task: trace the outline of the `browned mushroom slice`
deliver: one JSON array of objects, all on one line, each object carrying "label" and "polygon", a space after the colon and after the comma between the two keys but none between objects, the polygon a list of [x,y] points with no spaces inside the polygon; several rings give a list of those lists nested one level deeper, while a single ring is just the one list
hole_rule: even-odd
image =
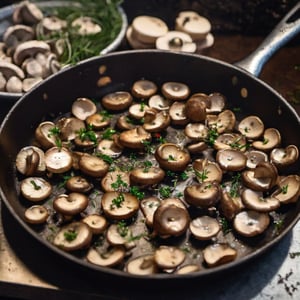
[{"label": "browned mushroom slice", "polygon": [[23,196],[28,200],[34,202],[36,202],[44,200],[50,196],[52,192],[52,186],[49,182],[44,179],[40,177],[27,177],[21,181],[20,187],[20,191]]},{"label": "browned mushroom slice", "polygon": [[89,182],[86,178],[83,177],[78,175],[79,176],[73,176],[71,177],[67,180],[65,185],[68,190],[73,192],[77,192],[84,193],[88,192],[92,189],[93,185],[93,184]]},{"label": "browned mushroom slice", "polygon": [[157,94],[156,94],[152,96],[151,96],[148,101],[148,104],[150,108],[153,108],[159,111],[162,111],[169,110],[171,103],[172,102],[168,99],[167,99],[161,95]]},{"label": "browned mushroom slice", "polygon": [[63,226],[55,237],[53,241],[54,245],[60,248],[65,251],[73,251],[85,248],[90,245],[92,238],[92,232],[88,225],[82,222],[73,222],[69,224],[64,226]]},{"label": "browned mushroom slice", "polygon": [[208,147],[207,143],[203,141],[200,141],[200,142],[189,144],[187,146],[188,151],[192,154],[198,154],[207,149]]},{"label": "browned mushroom slice", "polygon": [[222,194],[219,203],[219,208],[222,215],[224,215],[227,220],[232,220],[236,214],[240,212],[244,207],[240,196],[236,196],[231,194],[230,191],[222,190]]},{"label": "browned mushroom slice", "polygon": [[219,150],[216,155],[216,160],[222,169],[228,171],[239,171],[243,170],[246,166],[247,159],[246,155],[242,152],[238,150],[230,149],[225,149],[223,150]]},{"label": "browned mushroom slice", "polygon": [[105,267],[113,267],[120,264],[124,259],[126,252],[124,248],[119,246],[113,246],[115,247],[110,247],[104,251],[102,251],[99,249],[92,247],[89,250],[86,257],[88,262],[93,263],[93,264]]},{"label": "browned mushroom slice", "polygon": [[99,24],[95,23],[93,19],[91,17],[85,16],[81,16],[73,20],[71,24],[73,28],[77,29],[78,34],[83,36],[88,35],[93,35],[101,32],[102,30],[101,26]]},{"label": "browned mushroom slice", "polygon": [[129,273],[130,274],[138,275],[142,275],[142,276],[154,274],[158,272],[158,268],[154,260],[154,256],[151,254],[145,254],[147,255],[142,255],[132,259],[128,261],[128,262],[125,267],[125,271]]},{"label": "browned mushroom slice", "polygon": [[280,180],[278,184],[279,188],[273,193],[272,193],[271,197],[273,197],[277,199],[283,204],[293,203],[297,202],[300,195],[300,177],[297,175],[289,175],[285,177],[284,177]]},{"label": "browned mushroom slice", "polygon": [[257,150],[252,150],[245,152],[246,157],[247,155],[247,165],[246,163],[247,168],[251,169],[255,169],[257,165],[261,162],[267,162],[268,160],[268,156],[265,152]]},{"label": "browned mushroom slice", "polygon": [[195,185],[190,185],[185,188],[184,193],[184,199],[185,199],[187,203],[196,207],[200,207],[207,208],[216,205],[219,200],[220,196],[220,188],[218,184],[211,182],[205,182]]},{"label": "browned mushroom slice", "polygon": [[220,93],[215,92],[210,94],[209,94],[207,98],[208,98],[207,100],[209,103],[209,107],[207,104],[207,110],[206,108],[207,113],[211,114],[212,113],[219,113],[224,110],[226,102],[226,99],[224,95]]},{"label": "browned mushroom slice", "polygon": [[131,91],[133,96],[140,99],[147,99],[154,95],[157,91],[157,86],[153,81],[142,79],[143,80],[139,80],[133,83]]},{"label": "browned mushroom slice", "polygon": [[98,150],[101,154],[106,155],[110,157],[115,158],[119,157],[122,153],[122,148],[121,148],[112,140],[104,139],[100,141],[97,146],[97,152]]},{"label": "browned mushroom slice", "polygon": [[232,111],[227,109],[218,114],[215,126],[216,129],[219,134],[226,132],[231,132],[234,128],[236,123],[236,119],[235,115]]},{"label": "browned mushroom slice", "polygon": [[244,135],[247,139],[258,139],[263,134],[264,130],[264,124],[261,119],[257,116],[249,116],[247,117],[246,117],[239,122],[238,127],[239,132]]},{"label": "browned mushroom slice", "polygon": [[207,109],[206,102],[206,96],[203,100],[201,96],[195,97],[196,96],[189,98],[186,103],[185,109],[185,113],[187,117],[188,118],[193,122],[203,122],[206,118],[206,107]]},{"label": "browned mushroom slice", "polygon": [[49,121],[44,121],[39,124],[35,131],[35,137],[38,143],[45,149],[51,148],[52,147],[56,145],[56,141],[57,137],[56,135],[51,133],[55,128],[55,124],[53,122]]},{"label": "browned mushroom slice", "polygon": [[103,177],[107,173],[109,168],[109,164],[99,157],[86,153],[79,158],[78,164],[80,169],[83,173],[93,177]]},{"label": "browned mushroom slice", "polygon": [[160,200],[156,197],[148,197],[141,200],[140,204],[141,210],[145,218],[146,224],[151,227],[153,226],[153,218],[155,210],[157,209],[160,204]]},{"label": "browned mushroom slice", "polygon": [[155,250],[154,254],[154,258],[155,262],[159,268],[164,269],[173,269],[177,267],[185,261],[186,256],[184,251],[176,247],[172,246],[165,246],[163,245],[161,246]]},{"label": "browned mushroom slice", "polygon": [[102,98],[101,102],[104,108],[114,111],[118,111],[126,109],[131,105],[133,100],[131,95],[129,92],[125,91],[116,91],[118,92],[113,92],[106,95]]},{"label": "browned mushroom slice", "polygon": [[187,274],[196,272],[200,271],[200,266],[195,264],[188,264],[178,268],[175,272],[177,274]]},{"label": "browned mushroom slice", "polygon": [[72,157],[72,153],[67,148],[63,147],[53,147],[48,149],[45,153],[45,161],[46,167],[49,172],[56,173],[62,173],[66,172],[72,168],[72,162],[73,164]]},{"label": "browned mushroom slice", "polygon": [[86,120],[86,118],[96,113],[97,112],[97,108],[95,103],[91,100],[87,98],[84,98],[80,97],[82,98],[77,98],[73,103],[71,109],[72,114],[77,118],[80,120]]},{"label": "browned mushroom slice", "polygon": [[187,210],[184,205],[180,203],[179,205],[174,201],[170,201],[166,202],[164,200],[154,212],[153,219],[153,226],[154,232],[163,238],[167,238],[171,236],[179,236],[185,233],[188,228],[190,220],[189,214]]},{"label": "browned mushroom slice", "polygon": [[213,182],[213,181],[221,183],[220,182],[222,181],[223,173],[223,172],[219,165],[215,162],[210,161],[207,159],[195,159],[193,162],[193,168],[196,174],[196,176],[197,180],[201,183],[207,181]]},{"label": "browned mushroom slice", "polygon": [[283,168],[288,166],[294,163],[298,160],[299,156],[299,151],[297,146],[293,145],[289,145],[285,148],[275,148],[271,151],[270,156],[270,160],[279,168]]},{"label": "browned mushroom slice", "polygon": [[13,57],[13,59],[14,63],[20,66],[26,58],[35,56],[38,53],[43,53],[50,52],[50,46],[44,41],[35,40],[31,40],[20,44],[16,47]]},{"label": "browned mushroom slice", "polygon": [[168,99],[175,101],[181,101],[187,99],[190,94],[190,88],[185,83],[179,82],[167,82],[163,84],[161,88],[162,94]]},{"label": "browned mushroom slice", "polygon": [[119,129],[124,130],[128,130],[133,129],[138,126],[133,121],[127,114],[124,114],[120,116],[119,117],[117,120],[116,125]]},{"label": "browned mushroom slice", "polygon": [[189,121],[186,115],[185,114],[185,103],[183,102],[175,101],[171,106],[169,112],[169,116],[170,114],[172,124],[177,125],[186,125],[188,122]]},{"label": "browned mushroom slice", "polygon": [[49,216],[49,212],[48,212],[47,208],[41,205],[33,205],[25,210],[24,217],[25,217],[25,221],[31,224],[42,224],[46,222]]},{"label": "browned mushroom slice", "polygon": [[188,124],[187,124],[184,130],[185,135],[191,139],[193,141],[203,141],[207,138],[209,131],[208,127],[201,123],[190,123]]},{"label": "browned mushroom slice", "polygon": [[129,226],[125,226],[125,230],[122,222],[122,226],[120,226],[118,222],[117,224],[110,224],[106,232],[106,237],[109,244],[115,246],[124,246],[127,250],[130,249],[134,248],[136,245],[134,241],[133,239],[132,241],[132,232]]},{"label": "browned mushroom slice", "polygon": [[190,223],[189,229],[194,237],[199,240],[209,240],[215,236],[217,235],[221,228],[219,223],[216,219],[209,216],[205,216],[198,217],[192,220]]},{"label": "browned mushroom slice", "polygon": [[46,169],[46,167],[44,157],[44,152],[39,148],[35,146],[24,146],[18,153],[16,159],[16,167],[19,172],[24,175],[29,176],[36,174],[43,173]]},{"label": "browned mushroom slice", "polygon": [[276,167],[272,163],[268,162],[261,162],[259,163],[258,163],[255,169],[243,171],[242,176],[244,184],[251,189],[253,189],[257,191],[266,191],[272,188],[276,184],[278,177],[278,172]]},{"label": "browned mushroom slice", "polygon": [[119,140],[121,144],[125,147],[127,147],[133,149],[144,149],[145,145],[145,142],[150,142],[152,137],[150,133],[145,130],[142,126],[138,126],[138,127],[129,130],[123,131],[120,135]]},{"label": "browned mushroom slice", "polygon": [[[101,181],[101,185],[102,189],[106,192],[110,192],[118,190],[119,191],[126,191],[130,185],[130,182],[129,173],[118,170],[113,170],[115,171],[110,171],[103,177]],[[118,186],[119,184],[120,182],[120,186]]]},{"label": "browned mushroom slice", "polygon": [[281,141],[281,136],[279,131],[275,128],[267,128],[264,132],[263,136],[263,140],[261,141],[258,140],[253,142],[252,145],[255,148],[259,150],[265,151],[269,151],[280,145]]},{"label": "browned mushroom slice", "polygon": [[129,193],[125,192],[106,192],[102,197],[101,202],[103,210],[106,216],[114,220],[121,220],[128,219],[134,216],[138,212],[139,208],[139,200],[134,196]]},{"label": "browned mushroom slice", "polygon": [[161,167],[161,168],[173,171],[184,171],[189,163],[190,161],[190,156],[189,152],[185,149],[175,144],[171,143],[164,143],[166,144],[162,144],[156,149],[155,153],[155,157]]},{"label": "browned mushroom slice", "polygon": [[140,103],[135,103],[130,106],[128,110],[129,115],[133,118],[137,120],[140,120],[145,117],[145,112],[151,108],[146,104],[143,102]]},{"label": "browned mushroom slice", "polygon": [[234,217],[233,224],[235,230],[241,235],[247,237],[251,237],[256,236],[264,232],[267,228],[269,226],[270,220],[268,213],[259,212],[252,210],[248,210],[250,211],[243,211],[239,213]]},{"label": "browned mushroom slice", "polygon": [[79,131],[85,128],[85,124],[84,121],[77,119],[79,118],[71,117],[64,117],[60,119],[59,120],[56,125],[58,127],[60,134],[61,139],[64,141],[69,141],[75,139],[78,134]]},{"label": "browned mushroom slice", "polygon": [[87,224],[90,228],[93,234],[99,234],[103,233],[106,229],[108,225],[108,220],[107,222],[106,218],[101,215],[95,214],[90,214],[92,215],[88,215],[82,219],[82,222]]},{"label": "browned mushroom slice", "polygon": [[167,128],[169,125],[171,121],[171,119],[169,113],[165,111],[161,111],[154,114],[153,118],[147,119],[147,111],[145,115],[145,120],[143,126],[146,131],[151,132],[160,132]]},{"label": "browned mushroom slice", "polygon": [[100,112],[91,115],[86,118],[86,123],[96,130],[100,130],[110,125],[110,118],[105,116],[104,113]]},{"label": "browned mushroom slice", "polygon": [[53,207],[55,211],[63,215],[69,216],[73,216],[78,214],[85,210],[87,208],[89,201],[87,196],[82,193],[74,192],[73,192],[69,194],[62,194],[57,196],[53,201]]},{"label": "browned mushroom slice", "polygon": [[206,247],[203,251],[203,256],[206,263],[209,267],[213,267],[227,263],[233,261],[237,256],[237,250],[233,248],[226,244],[215,243],[217,244],[210,245]]},{"label": "browned mushroom slice", "polygon": [[280,205],[280,201],[274,197],[264,197],[262,192],[252,191],[254,190],[248,189],[243,190],[243,191],[241,196],[244,204],[248,209],[251,209],[260,212],[269,212],[277,209]]},{"label": "browned mushroom slice", "polygon": [[133,169],[130,173],[130,181],[135,184],[146,186],[157,184],[163,180],[165,176],[165,174],[164,170],[158,167],[151,167],[149,168],[137,168]]},{"label": "browned mushroom slice", "polygon": [[229,149],[234,149],[242,151],[246,151],[247,147],[247,142],[246,138],[242,135],[233,133],[222,133],[224,134],[220,134],[215,140],[214,145],[213,145],[216,150]]}]

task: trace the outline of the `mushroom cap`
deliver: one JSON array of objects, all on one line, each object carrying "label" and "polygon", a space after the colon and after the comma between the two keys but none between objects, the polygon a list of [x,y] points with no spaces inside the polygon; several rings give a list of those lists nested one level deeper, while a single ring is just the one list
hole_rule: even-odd
[{"label": "mushroom cap", "polygon": [[183,266],[182,266],[178,268],[175,272],[177,274],[187,274],[200,271],[200,266],[195,264],[188,264]]},{"label": "mushroom cap", "polygon": [[234,133],[222,133],[215,139],[213,147],[217,150],[230,149],[235,149],[240,151],[245,152],[247,148],[247,141],[245,137],[243,135]]},{"label": "mushroom cap", "polygon": [[281,135],[279,131],[275,128],[268,128],[264,131],[263,135],[263,139],[262,141],[258,140],[254,141],[252,144],[253,147],[259,150],[266,151],[270,151],[276,147],[277,147],[280,145],[281,141]]},{"label": "mushroom cap", "polygon": [[219,150],[216,155],[216,160],[221,168],[224,170],[229,171],[239,171],[243,170],[246,166],[247,158],[244,153],[238,150],[232,149],[222,149],[224,150]]},{"label": "mushroom cap", "polygon": [[245,154],[247,157],[247,162],[246,164],[247,168],[251,169],[255,169],[257,165],[261,162],[267,162],[268,160],[268,156],[265,152],[258,150],[252,149],[252,150],[245,152]]},{"label": "mushroom cap", "polygon": [[137,168],[133,169],[130,173],[130,181],[135,184],[146,186],[157,184],[163,180],[165,176],[165,171],[162,169],[158,167],[151,167],[146,170],[144,169],[146,168]]},{"label": "mushroom cap", "polygon": [[278,183],[278,189],[277,189],[272,193],[271,197],[273,197],[277,199],[283,204],[293,203],[297,202],[300,195],[300,177],[297,175],[287,175],[289,176],[284,176]]},{"label": "mushroom cap", "polygon": [[72,192],[69,194],[61,194],[56,197],[53,201],[53,207],[55,211],[64,215],[69,216],[73,216],[78,214],[82,212],[87,208],[89,201],[88,197],[85,194],[77,192]]},{"label": "mushroom cap", "polygon": [[73,176],[71,177],[67,180],[65,185],[68,190],[73,192],[77,192],[84,193],[88,192],[93,188],[93,184],[91,183],[85,178],[83,176],[77,175],[78,176]]},{"label": "mushroom cap", "polygon": [[87,117],[85,121],[86,121],[87,124],[92,126],[95,130],[100,130],[104,128],[109,126],[110,124],[110,119],[105,117],[106,116],[101,115],[101,113],[96,113]]},{"label": "mushroom cap", "polygon": [[85,128],[86,127],[84,121],[74,117],[64,117],[60,119],[59,120],[56,124],[56,125],[59,129],[60,133],[60,137],[63,141],[67,140],[66,141],[74,140],[77,137],[78,133],[80,130]]},{"label": "mushroom cap", "polygon": [[169,114],[171,118],[171,123],[175,125],[186,125],[189,121],[185,113],[185,104],[184,102],[176,101],[174,102],[173,102],[169,110]]},{"label": "mushroom cap", "polygon": [[173,171],[184,171],[189,163],[190,163],[190,157],[191,159],[189,152],[185,149],[175,144],[171,143],[164,143],[157,147],[156,151],[155,152],[155,157],[159,164],[161,168]]},{"label": "mushroom cap", "polygon": [[102,104],[104,108],[114,111],[118,111],[126,109],[132,104],[133,100],[132,96],[129,92],[125,91],[116,91],[118,92],[113,92],[105,95],[101,100],[101,104]]},{"label": "mushroom cap", "polygon": [[158,267],[162,269],[173,269],[177,267],[184,262],[184,261],[186,257],[185,252],[178,248],[173,246],[165,246],[163,245],[161,246],[155,250],[154,255],[154,260]]},{"label": "mushroom cap", "polygon": [[0,71],[5,78],[6,79],[8,79],[13,76],[16,76],[21,79],[24,79],[25,77],[24,71],[18,66],[13,63],[2,60],[0,60]]},{"label": "mushroom cap", "polygon": [[91,100],[87,98],[79,97],[81,98],[77,98],[73,103],[71,109],[73,115],[80,120],[86,120],[87,118],[88,117],[96,113],[97,112],[97,108],[95,103]]},{"label": "mushroom cap", "polygon": [[224,110],[226,103],[226,98],[223,94],[216,92],[212,92],[214,93],[209,94],[207,98],[209,105],[207,103],[207,107],[206,110],[208,114],[215,113],[219,113]]},{"label": "mushroom cap", "polygon": [[175,101],[181,101],[187,99],[190,94],[190,90],[189,86],[184,83],[180,82],[175,82],[171,81],[173,82],[166,82],[162,85],[161,90],[162,94],[168,99]]},{"label": "mushroom cap", "polygon": [[84,153],[80,158],[78,162],[79,167],[80,169],[83,173],[93,177],[103,177],[108,172],[109,168],[109,164],[99,157],[86,153]]},{"label": "mushroom cap", "polygon": [[191,97],[187,100],[185,108],[185,113],[188,118],[193,122],[203,122],[206,118],[206,107],[207,109],[206,98],[208,98],[204,96],[203,99],[199,95],[198,97],[194,96],[195,97]]},{"label": "mushroom cap", "polygon": [[215,236],[217,235],[221,228],[219,223],[216,219],[209,216],[204,215],[191,220],[189,227],[190,230],[192,234],[196,239],[203,240],[209,240]]},{"label": "mushroom cap", "polygon": [[73,161],[72,158],[72,153],[67,148],[63,147],[56,147],[56,146],[48,149],[45,153],[45,161],[46,167],[49,172],[56,173],[62,173],[66,172],[72,168]]},{"label": "mushroom cap", "polygon": [[149,98],[148,103],[149,107],[152,108],[156,109],[158,111],[162,111],[169,110],[171,103],[172,102],[168,99],[159,94],[154,94]]},{"label": "mushroom cap", "polygon": [[224,215],[227,220],[232,220],[237,213],[239,213],[243,208],[244,210],[244,205],[242,202],[241,197],[233,197],[230,193],[229,191],[223,190],[222,189],[222,194],[219,202],[219,206],[220,212]]},{"label": "mushroom cap", "polygon": [[88,225],[82,222],[72,222],[62,227],[55,237],[53,241],[53,244],[58,247],[65,251],[73,251],[85,248],[89,245],[90,245],[92,238],[92,232]]},{"label": "mushroom cap", "polygon": [[191,185],[187,186],[184,191],[184,198],[187,203],[196,207],[201,207],[206,208],[214,206],[219,201],[221,192],[220,193],[220,188],[218,184],[213,182],[203,182],[203,183]]},{"label": "mushroom cap", "polygon": [[50,196],[52,192],[52,185],[47,181],[41,177],[27,177],[21,181],[20,187],[20,191],[23,196],[28,200],[34,202],[36,202],[44,200]]},{"label": "mushroom cap", "polygon": [[268,213],[255,211],[253,210],[247,210],[249,211],[244,211],[240,212],[234,217],[233,222],[233,226],[236,231],[241,235],[247,237],[251,237],[256,236],[264,232],[267,228],[269,226],[270,220]]},{"label": "mushroom cap", "polygon": [[55,126],[55,124],[53,122],[49,121],[45,121],[40,123],[39,124],[35,131],[35,138],[39,144],[40,144],[43,149],[48,149],[55,146],[56,144],[56,136],[52,134],[51,135],[51,131]]},{"label": "mushroom cap", "polygon": [[207,138],[209,131],[208,127],[205,124],[201,123],[190,123],[188,124],[187,124],[184,130],[185,135],[194,141],[203,141]]},{"label": "mushroom cap", "polygon": [[153,196],[152,197],[148,197],[141,200],[140,205],[141,210],[145,218],[147,226],[153,227],[153,219],[154,213],[159,206],[161,202],[162,201],[158,198]]},{"label": "mushroom cap", "polygon": [[124,115],[120,115],[117,119],[116,125],[118,129],[125,130],[133,129],[137,127],[131,120],[130,116],[127,114],[122,114]]},{"label": "mushroom cap", "polygon": [[105,192],[102,197],[101,202],[103,210],[106,216],[114,220],[121,220],[128,219],[134,216],[138,212],[139,208],[139,200],[134,196],[126,192],[122,193],[113,191],[115,192]]},{"label": "mushroom cap", "polygon": [[91,35],[99,33],[103,30],[102,29],[100,25],[94,22],[92,18],[87,16],[81,16],[72,21],[71,26],[78,29],[78,34],[81,35]]},{"label": "mushroom cap", "polygon": [[129,273],[129,274],[140,275],[144,275],[142,276],[154,274],[158,272],[158,268],[154,260],[154,258],[153,254],[146,254],[134,258],[128,261],[128,262],[125,267],[125,271]]},{"label": "mushroom cap", "polygon": [[236,123],[236,119],[235,115],[231,110],[227,109],[218,114],[217,117],[216,121],[213,122],[213,125],[216,126],[217,132],[220,134],[225,132],[229,132],[233,131],[234,128]]},{"label": "mushroom cap", "polygon": [[156,112],[153,119],[148,121],[147,118],[147,113],[148,113],[150,109],[146,112],[145,116],[145,120],[143,126],[146,131],[151,132],[160,132],[167,128],[171,122],[171,119],[169,113],[165,111]]},{"label": "mushroom cap", "polygon": [[119,139],[120,143],[125,147],[127,147],[133,149],[144,149],[144,142],[147,141],[151,141],[151,134],[145,130],[142,126],[138,126],[135,128],[131,129],[121,132]]},{"label": "mushroom cap", "polygon": [[26,24],[32,25],[37,23],[42,20],[43,16],[44,16],[43,13],[39,7],[34,3],[27,1],[22,1],[19,5],[20,10],[19,13],[21,16],[21,20]]},{"label": "mushroom cap", "polygon": [[121,180],[123,184],[123,186],[119,188],[127,190],[130,185],[130,176],[128,172],[124,172],[120,170],[113,170],[115,171],[110,171],[106,173],[106,175],[102,178],[101,183],[101,185],[102,189],[106,192],[111,192],[115,191],[114,184],[115,183],[119,180]]},{"label": "mushroom cap", "polygon": [[101,251],[96,248],[92,247],[89,250],[86,257],[89,262],[94,264],[97,265],[105,267],[113,267],[120,264],[124,259],[126,252],[124,248],[125,247],[115,246],[110,248],[106,251]]},{"label": "mushroom cap", "polygon": [[130,106],[128,110],[129,115],[133,118],[137,120],[140,120],[145,117],[146,112],[150,109],[148,105],[143,102],[139,103],[135,103]]},{"label": "mushroom cap", "polygon": [[122,153],[122,149],[114,140],[104,139],[103,139],[98,143],[97,147],[97,151],[98,151],[102,154],[107,155],[110,157],[115,158],[119,157]]},{"label": "mushroom cap", "polygon": [[262,120],[257,116],[252,116],[252,115],[246,117],[239,122],[238,127],[239,132],[244,135],[247,139],[258,139],[263,134],[264,130],[264,124]]},{"label": "mushroom cap", "polygon": [[[193,168],[196,173],[197,180],[201,183],[207,181],[214,182],[212,181],[221,183],[223,175],[223,172],[218,163],[211,161],[207,159],[195,159],[193,162]],[[202,178],[202,176],[199,177],[198,175],[203,175],[201,174],[205,174],[205,178]]]},{"label": "mushroom cap", "polygon": [[154,95],[157,92],[158,88],[156,84],[152,81],[144,79],[140,80],[139,80],[133,83],[131,90],[132,95],[137,98],[142,99],[147,99]]},{"label": "mushroom cap", "polygon": [[41,205],[33,205],[25,210],[24,217],[25,217],[25,221],[31,224],[41,224],[45,223],[48,217],[49,217],[49,213],[46,207],[45,207]]},{"label": "mushroom cap", "polygon": [[270,155],[270,159],[272,163],[274,163],[276,167],[281,168],[287,167],[287,166],[291,165],[297,161],[299,157],[299,151],[297,146],[293,145],[288,145],[287,147],[283,148],[275,148],[271,151]]},{"label": "mushroom cap", "polygon": [[254,190],[248,189],[244,189],[241,195],[244,205],[249,209],[251,209],[260,212],[268,212],[276,210],[280,205],[280,201],[274,197],[264,197],[262,192],[252,191]]},{"label": "mushroom cap", "polygon": [[106,232],[106,237],[109,244],[115,246],[119,246],[123,245],[124,247],[128,249],[135,246],[134,242],[130,242],[130,239],[132,235],[132,233],[130,229],[130,227],[127,227],[126,233],[122,233],[124,232],[120,231],[119,226],[118,224],[110,224]]},{"label": "mushroom cap", "polygon": [[22,93],[23,89],[23,85],[21,80],[20,78],[16,76],[13,76],[9,78],[6,83],[6,91],[10,93]]},{"label": "mushroom cap", "polygon": [[93,234],[102,234],[106,229],[108,225],[108,222],[104,216],[96,214],[90,214],[92,215],[88,215],[81,220],[82,222],[87,224],[90,228]]},{"label": "mushroom cap", "polygon": [[228,245],[224,244],[216,243],[217,244],[210,245],[206,247],[203,251],[203,254],[204,260],[209,267],[213,267],[233,261],[237,256],[237,250],[236,250]]}]

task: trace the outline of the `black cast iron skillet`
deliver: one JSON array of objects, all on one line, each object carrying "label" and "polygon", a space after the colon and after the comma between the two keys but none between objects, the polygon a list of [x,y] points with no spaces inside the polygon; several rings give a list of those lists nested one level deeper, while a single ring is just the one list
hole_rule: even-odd
[{"label": "black cast iron skillet", "polygon": [[[152,50],[128,51],[112,53],[101,57],[90,59],[62,71],[46,80],[26,94],[14,105],[5,118],[1,126],[0,135],[0,153],[1,161],[0,180],[1,184],[0,195],[8,209],[23,228],[43,245],[72,263],[108,276],[134,282],[138,281],[143,282],[180,281],[204,278],[208,276],[225,272],[255,258],[269,249],[286,235],[298,221],[300,216],[300,201],[285,211],[285,221],[280,232],[277,236],[267,234],[254,246],[250,254],[231,263],[199,272],[183,275],[175,275],[161,274],[144,277],[140,277],[128,274],[118,270],[103,268],[90,264],[83,260],[62,251],[45,241],[34,229],[25,222],[23,216],[25,208],[19,200],[16,187],[16,173],[14,161],[19,150],[30,143],[35,128],[45,117],[54,116],[70,111],[71,103],[78,97],[87,97],[98,99],[110,92],[120,90],[129,90],[134,81],[144,78],[154,81],[159,85],[167,81],[177,81],[187,83],[193,92],[199,92],[210,93],[216,91],[225,95],[233,107],[239,107],[248,114],[254,114],[261,117],[267,127],[274,127],[281,131],[284,145],[295,144],[300,148],[300,121],[299,117],[292,107],[274,90],[256,77],[259,73],[263,64],[277,48],[297,34],[300,30],[300,24],[299,19],[295,21],[300,4],[279,24],[276,30],[276,39],[273,32],[266,41],[273,46],[266,52],[266,44],[262,44],[254,56],[237,64],[248,70],[213,59],[202,56]],[[97,86],[99,79],[106,76],[111,79],[111,83],[102,87]],[[291,173],[299,173],[300,161],[293,166]],[[101,66],[107,68],[104,73],[98,72]]]}]

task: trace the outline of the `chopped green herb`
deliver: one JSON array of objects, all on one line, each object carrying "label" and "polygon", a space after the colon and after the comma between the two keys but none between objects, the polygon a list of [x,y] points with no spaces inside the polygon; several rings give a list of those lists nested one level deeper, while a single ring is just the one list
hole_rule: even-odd
[{"label": "chopped green herb", "polygon": [[206,137],[205,141],[209,146],[213,146],[215,142],[215,141],[219,135],[218,131],[217,130],[216,126],[211,126],[213,127],[209,128],[207,137]]},{"label": "chopped green herb", "polygon": [[111,139],[112,137],[116,132],[117,131],[111,128],[108,128],[103,132],[102,137],[104,139]]},{"label": "chopped green herb", "polygon": [[136,186],[131,186],[130,189],[130,193],[135,196],[138,200],[142,200],[145,196],[145,193],[140,191],[140,188]]},{"label": "chopped green herb", "polygon": [[55,143],[58,148],[61,148],[62,146],[62,142],[60,136],[61,131],[60,130],[57,126],[55,126],[49,130],[49,132],[48,137],[52,137],[52,135],[55,139]]},{"label": "chopped green herb", "polygon": [[123,220],[122,220],[118,222],[117,225],[117,230],[121,237],[126,237],[128,235],[129,229],[125,221]]},{"label": "chopped green herb", "polygon": [[288,184],[281,187],[281,191],[283,194],[287,194],[288,190],[288,185]]},{"label": "chopped green herb", "polygon": [[33,186],[35,190],[40,190],[41,188],[41,186],[37,185],[37,183],[33,180],[30,181],[30,182]]},{"label": "chopped green herb", "polygon": [[92,141],[95,145],[97,141],[97,137],[96,134],[93,130],[93,126],[90,124],[88,124],[86,128],[80,128],[80,129],[77,133],[80,140],[83,141],[88,141],[86,140]]},{"label": "chopped green herb", "polygon": [[225,235],[232,231],[232,228],[231,228],[227,219],[223,217],[223,218],[220,219],[220,220],[222,227],[223,234]]},{"label": "chopped green herb", "polygon": [[238,197],[239,195],[239,190],[241,183],[241,173],[236,173],[236,174],[232,176],[231,185],[230,184],[230,189],[229,193],[230,197]]},{"label": "chopped green herb", "polygon": [[123,189],[128,187],[128,185],[124,180],[123,182],[121,174],[117,174],[117,178],[116,181],[111,184],[111,187],[115,190],[113,191],[118,191],[123,190]]},{"label": "chopped green herb", "polygon": [[201,172],[200,172],[196,170],[195,169],[195,174],[199,181],[202,182],[204,182],[207,178],[208,180],[208,176],[207,176],[209,172],[207,169],[205,169]]},{"label": "chopped green herb", "polygon": [[171,188],[168,186],[164,186],[159,189],[159,193],[163,198],[167,198],[170,197],[171,192]]},{"label": "chopped green herb", "polygon": [[96,156],[101,158],[101,159],[109,164],[112,164],[114,160],[113,159],[113,158],[108,155],[101,153],[96,153]]},{"label": "chopped green herb", "polygon": [[76,239],[77,238],[78,232],[77,232],[74,230],[70,229],[64,232],[64,238],[69,242],[70,242]]},{"label": "chopped green herb", "polygon": [[147,160],[142,164],[144,164],[144,168],[143,172],[145,173],[149,172],[149,170],[152,166],[152,162],[148,160]]},{"label": "chopped green herb", "polygon": [[117,197],[112,200],[112,203],[110,207],[112,209],[116,208],[120,208],[125,199],[123,194],[121,192]]}]

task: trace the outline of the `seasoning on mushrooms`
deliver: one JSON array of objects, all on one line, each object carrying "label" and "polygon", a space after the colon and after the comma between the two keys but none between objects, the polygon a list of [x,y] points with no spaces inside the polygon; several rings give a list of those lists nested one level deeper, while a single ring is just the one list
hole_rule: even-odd
[{"label": "seasoning on mushrooms", "polygon": [[52,185],[47,181],[41,177],[27,177],[21,181],[20,186],[20,191],[23,196],[28,200],[34,202],[36,202],[44,200],[50,196],[52,192]]}]

